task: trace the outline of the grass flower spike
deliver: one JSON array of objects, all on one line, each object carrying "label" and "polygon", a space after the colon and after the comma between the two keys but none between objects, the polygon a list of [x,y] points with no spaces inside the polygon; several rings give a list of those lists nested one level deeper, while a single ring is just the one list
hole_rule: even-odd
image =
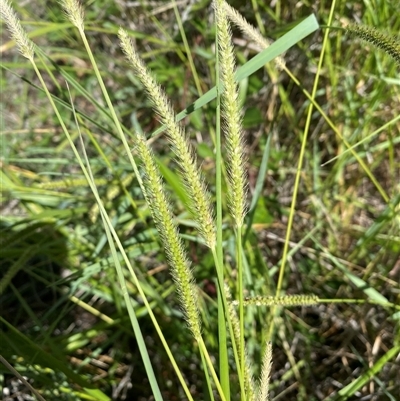
[{"label": "grass flower spike", "polygon": [[165,126],[169,139],[174,151],[177,156],[189,194],[191,201],[191,206],[201,234],[209,247],[213,248],[215,244],[215,230],[214,221],[211,210],[210,198],[205,185],[200,175],[193,152],[187,139],[183,128],[175,120],[175,116],[171,106],[167,100],[166,96],[136,52],[131,41],[128,36],[127,32],[121,28],[119,34],[122,49],[126,56],[145,88],[159,116],[161,121]]},{"label": "grass flower spike", "polygon": [[272,364],[272,346],[271,342],[267,342],[263,357],[261,375],[259,387],[259,391],[257,401],[269,401],[270,397],[269,396],[269,389],[270,379]]},{"label": "grass flower spike", "polygon": [[80,31],[84,31],[84,12],[82,7],[78,0],[60,0],[60,3],[63,8],[65,13],[68,20],[70,20],[73,25],[77,27]]},{"label": "grass flower spike", "polygon": [[34,57],[34,46],[33,42],[29,39],[26,32],[22,27],[20,21],[16,15],[8,0],[0,0],[0,6],[1,4],[0,12],[2,17],[6,23],[11,33],[12,38],[14,39],[17,45],[19,52],[27,59],[32,61]]},{"label": "grass flower spike", "polygon": [[345,29],[350,33],[354,35],[359,37],[364,40],[371,43],[378,48],[382,49],[386,53],[392,57],[397,63],[400,67],[400,41],[396,37],[387,35],[377,30],[376,28],[362,25],[355,24],[351,24]]},{"label": "grass flower spike", "polygon": [[175,281],[187,322],[196,340],[199,340],[201,335],[201,327],[198,309],[197,294],[191,269],[178,233],[162,183],[159,173],[154,161],[154,157],[146,144],[145,139],[142,135],[137,135],[137,151],[143,165],[145,176],[143,182],[146,189],[146,199],[149,205],[151,212],[164,246],[168,261],[172,269],[172,274]]},{"label": "grass flower spike", "polygon": [[246,208],[246,179],[244,167],[244,148],[242,128],[242,111],[239,104],[238,93],[238,87],[234,75],[236,67],[233,47],[231,41],[231,32],[223,0],[216,0],[214,3],[216,23],[218,27],[218,40],[220,56],[220,68],[223,86],[223,92],[221,96],[224,125],[224,130],[226,134],[227,148],[227,152],[229,180],[229,198],[230,210],[236,226],[239,227],[243,225]]},{"label": "grass flower spike", "polygon": [[[241,237],[243,224],[246,211],[246,178],[244,166],[244,148],[242,128],[242,112],[239,102],[238,86],[235,80],[235,59],[231,32],[227,15],[224,6],[224,0],[214,0],[215,19],[217,30],[218,52],[218,64],[219,70],[218,74],[219,86],[221,93],[220,97],[222,106],[221,113],[223,122],[221,125],[225,134],[227,150],[228,194],[229,209],[236,229],[236,262],[238,271],[237,280],[237,289],[239,300],[239,356],[238,367],[242,381],[246,376],[246,368],[244,332],[245,328],[244,324],[243,283],[243,261]],[[241,388],[241,399],[247,399],[246,384],[242,383]]]},{"label": "grass flower spike", "polygon": [[[260,306],[271,306],[275,305],[288,306],[293,306],[314,305],[320,302],[319,301],[318,297],[314,295],[289,295],[280,297],[266,296],[257,296],[246,298],[244,300],[244,305],[247,306],[251,305]],[[239,301],[232,301],[232,305],[237,305]]]},{"label": "grass flower spike", "polygon": [[[259,31],[247,22],[245,18],[225,1],[223,1],[223,6],[229,20],[239,28],[249,39],[253,41],[261,47],[262,50],[270,46],[272,42],[261,35]],[[285,66],[285,62],[282,56],[277,56],[274,60],[277,67],[282,70]]]}]

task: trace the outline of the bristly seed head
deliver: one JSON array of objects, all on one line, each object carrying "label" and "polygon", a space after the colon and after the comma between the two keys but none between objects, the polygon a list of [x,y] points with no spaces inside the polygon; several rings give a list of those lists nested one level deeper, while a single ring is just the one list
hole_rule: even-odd
[{"label": "bristly seed head", "polygon": [[[259,296],[249,297],[244,299],[244,305],[246,306],[250,305],[261,306],[270,306],[274,305],[285,306],[292,306],[313,305],[319,303],[319,298],[314,295],[290,295],[286,296],[279,297],[269,296]],[[237,305],[239,301],[232,301],[232,305]]]},{"label": "bristly seed head", "polygon": [[226,11],[223,5],[224,0],[215,0],[214,3],[216,23],[218,37],[220,68],[222,85],[224,90],[221,95],[222,105],[222,115],[224,122],[224,128],[227,144],[228,174],[229,191],[228,195],[230,211],[236,226],[239,227],[243,225],[244,217],[246,213],[246,194],[247,186],[246,175],[244,165],[244,145],[242,127],[242,110],[239,103],[239,97],[238,86],[235,80],[235,59],[231,31],[227,17]]},{"label": "bristly seed head", "polygon": [[351,24],[345,28],[351,34],[355,35],[381,49],[395,60],[400,67],[400,40],[394,36],[390,36],[379,31],[373,27],[356,24]]},{"label": "bristly seed head", "polygon": [[180,238],[178,232],[174,219],[170,211],[170,206],[163,187],[162,180],[155,162],[154,157],[143,136],[137,134],[137,151],[142,163],[145,174],[143,181],[146,191],[145,196],[163,244],[176,286],[180,298],[180,302],[185,315],[186,320],[196,340],[200,339],[201,333],[201,322],[198,307],[198,302],[197,289],[194,283],[194,279],[187,256]]},{"label": "bristly seed head", "polygon": [[259,393],[256,401],[269,401],[270,397],[269,396],[269,392],[270,378],[272,366],[272,346],[271,342],[267,342],[266,347],[264,351],[262,364],[260,381],[259,388]]},{"label": "bristly seed head", "polygon": [[[228,17],[231,21],[234,24],[251,40],[257,44],[263,49],[265,49],[271,45],[272,41],[263,37],[260,32],[249,23],[237,10],[232,7],[225,1],[223,1],[223,7],[224,7]],[[274,61],[278,69],[282,70],[285,66],[285,61],[283,57],[279,56],[274,59]]]},{"label": "bristly seed head", "polygon": [[166,127],[166,131],[171,145],[177,157],[185,184],[188,191],[191,203],[190,207],[196,220],[199,230],[206,243],[210,248],[214,248],[216,240],[214,220],[212,213],[212,209],[209,194],[196,164],[196,160],[193,151],[182,126],[176,122],[174,112],[164,92],[135,50],[133,44],[125,30],[121,28],[119,34],[122,49],[126,56],[146,90],[160,119],[161,123]]},{"label": "bristly seed head", "polygon": [[59,0],[60,5],[63,7],[66,17],[71,23],[79,29],[79,30],[84,31],[84,13],[83,8],[79,1],[77,0]]},{"label": "bristly seed head", "polygon": [[19,19],[10,4],[9,0],[0,0],[0,12],[3,18],[7,25],[12,37],[15,41],[17,45],[19,51],[23,56],[32,61],[34,57],[34,46],[33,42],[29,39],[27,33],[22,27]]}]

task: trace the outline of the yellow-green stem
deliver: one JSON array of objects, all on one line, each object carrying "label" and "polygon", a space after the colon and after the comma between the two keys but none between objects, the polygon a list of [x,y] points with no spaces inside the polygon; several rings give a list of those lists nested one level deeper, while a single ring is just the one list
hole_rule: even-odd
[{"label": "yellow-green stem", "polygon": [[245,354],[244,331],[244,301],[243,270],[243,265],[242,242],[242,226],[237,227],[236,238],[237,256],[238,276],[239,307],[240,336],[240,342],[239,346],[240,352],[240,367],[243,379],[245,376]]},{"label": "yellow-green stem", "polygon": [[231,399],[227,399],[225,396],[223,389],[216,373],[214,367],[203,340],[200,336],[199,343],[199,347],[200,347],[205,358],[209,369],[213,378],[218,392],[221,398],[221,401],[228,401]]},{"label": "yellow-green stem", "polygon": [[[317,91],[319,80],[319,76],[321,71],[327,40],[328,42],[329,28],[325,32],[322,48],[312,92],[311,97],[313,101],[309,105],[302,143],[299,158],[292,199],[284,245],[282,260],[282,263],[280,267],[276,292],[276,296],[280,295],[282,288],[283,281],[291,233],[294,217],[298,191],[304,157],[311,120],[315,96]],[[272,339],[272,335],[274,328],[274,317],[276,312],[276,308],[275,306],[271,308],[271,314],[272,318],[267,339]],[[334,8],[337,0],[333,0],[328,20],[328,25],[330,25],[333,17]]]},{"label": "yellow-green stem", "polygon": [[219,266],[219,262],[216,249],[212,249],[212,252],[216,268],[218,289],[221,294],[222,311],[224,318],[225,328],[227,323],[231,341],[234,355],[235,363],[237,367],[237,371],[241,390],[241,399],[245,401],[244,382],[244,377],[241,373],[240,357],[238,350],[239,344],[236,343],[232,323],[229,317],[228,301],[227,300],[224,288],[224,283],[219,271],[223,269]]}]

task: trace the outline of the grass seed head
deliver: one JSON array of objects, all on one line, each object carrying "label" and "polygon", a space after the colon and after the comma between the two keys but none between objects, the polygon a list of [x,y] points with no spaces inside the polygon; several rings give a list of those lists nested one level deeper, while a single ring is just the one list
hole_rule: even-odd
[{"label": "grass seed head", "polygon": [[0,12],[11,34],[11,36],[15,41],[17,45],[19,52],[25,57],[30,60],[33,60],[34,56],[34,46],[33,42],[29,39],[27,33],[22,27],[20,21],[8,0],[0,0]]}]

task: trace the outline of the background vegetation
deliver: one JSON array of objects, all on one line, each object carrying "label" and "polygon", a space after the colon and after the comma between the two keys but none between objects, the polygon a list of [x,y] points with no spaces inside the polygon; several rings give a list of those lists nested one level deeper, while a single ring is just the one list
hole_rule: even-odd
[{"label": "background vegetation", "polygon": [[[271,64],[240,83],[244,117],[249,196],[253,195],[263,155],[268,154],[268,167],[251,226],[243,241],[247,259],[246,295],[274,295],[284,246],[290,247],[283,287],[287,294],[313,294],[331,301],[314,306],[285,308],[274,320],[271,400],[396,400],[400,392],[398,372],[399,334],[400,261],[399,204],[400,198],[399,67],[388,55],[342,30],[331,30],[316,100],[351,146],[364,139],[355,151],[368,167],[378,187],[317,110],[312,116],[290,241],[285,239],[296,171],[306,123],[308,99],[288,75]],[[2,35],[1,231],[1,355],[48,400],[110,399],[150,400],[151,394],[94,197],[59,126],[30,64],[20,57],[3,28]],[[204,378],[196,346],[184,321],[157,234],[133,172],[107,114],[97,82],[77,32],[65,18],[57,1],[38,1],[13,4],[33,40],[50,59],[46,84],[61,101],[71,104],[63,75],[67,74],[80,84],[70,89],[79,120],[99,193],[118,233],[192,393],[197,400],[206,398]],[[215,34],[209,1],[180,1],[176,10],[173,2],[98,1],[85,3],[86,32],[104,80],[124,126],[151,134],[159,125],[146,93],[121,53],[116,35],[120,25],[130,30],[136,41],[136,47],[168,94],[176,111],[182,110],[215,84]],[[322,28],[285,53],[286,64],[310,93],[319,60],[324,27],[332,2],[279,0],[271,2],[255,1],[230,3],[267,36],[276,40],[299,21],[314,12]],[[218,347],[215,332],[217,326],[215,272],[211,255],[194,234],[192,217],[185,210],[186,198],[164,135],[156,135],[151,142],[166,181],[199,288],[206,341],[216,355]],[[341,1],[334,10],[334,27],[356,21],[395,35],[400,29],[400,3],[396,1]],[[164,399],[184,400],[183,393],[127,270],[126,281]],[[212,193],[215,180],[214,137],[215,105],[211,103],[184,120]],[[271,317],[269,307],[246,308],[246,343],[255,376],[260,373],[260,357]],[[9,368],[0,364],[3,399],[35,399]],[[239,66],[256,54],[255,47],[235,29],[233,33]],[[227,277],[235,278],[233,235],[227,219],[225,232]],[[194,76],[179,24],[183,24],[198,76]],[[72,111],[61,106],[62,115],[78,139]],[[338,392],[353,383],[355,391]]]}]

